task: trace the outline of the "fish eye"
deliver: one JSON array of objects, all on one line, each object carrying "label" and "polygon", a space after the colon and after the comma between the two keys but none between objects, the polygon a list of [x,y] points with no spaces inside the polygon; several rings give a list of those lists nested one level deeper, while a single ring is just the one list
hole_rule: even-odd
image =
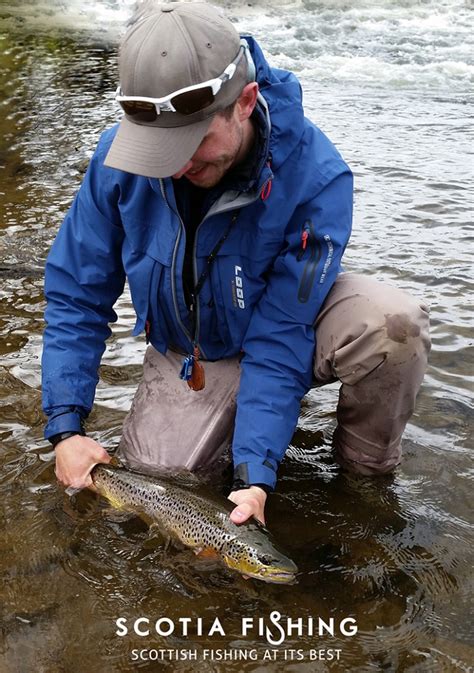
[{"label": "fish eye", "polygon": [[257,557],[260,563],[264,564],[264,565],[268,566],[272,564],[273,560],[271,557],[264,555],[258,555]]}]

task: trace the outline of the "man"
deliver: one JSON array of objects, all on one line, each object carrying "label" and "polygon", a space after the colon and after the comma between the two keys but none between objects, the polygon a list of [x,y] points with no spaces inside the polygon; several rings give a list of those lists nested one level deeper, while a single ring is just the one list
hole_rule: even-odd
[{"label": "man", "polygon": [[45,289],[47,301],[43,362],[44,409],[49,418],[45,434],[56,448],[56,475],[64,485],[89,486],[92,465],[110,459],[102,446],[84,434],[83,423],[92,407],[99,365],[114,314],[113,307],[127,276],[137,317],[134,335],[144,332],[150,344],[145,358],[143,378],[124,426],[120,452],[132,466],[196,467],[213,463],[235,422],[232,446],[235,476],[230,498],[237,506],[230,515],[237,524],[254,515],[263,521],[267,494],[275,487],[277,470],[297,423],[301,399],[310,387],[340,379],[341,385],[334,445],[336,457],[344,467],[365,474],[388,472],[399,462],[401,437],[423,377],[429,346],[427,308],[398,290],[355,274],[341,273],[341,259],[351,231],[352,173],[322,132],[303,116],[300,85],[293,74],[270,67],[252,37],[242,41],[230,22],[211,6],[199,3],[148,4],[131,25],[121,44],[117,99],[126,114],[118,127],[103,134],[80,190],[60,230],[47,261]]}]

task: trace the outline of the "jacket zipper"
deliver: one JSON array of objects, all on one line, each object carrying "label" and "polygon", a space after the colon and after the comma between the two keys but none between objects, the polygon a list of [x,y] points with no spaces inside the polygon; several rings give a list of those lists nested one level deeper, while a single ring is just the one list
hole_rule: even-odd
[{"label": "jacket zipper", "polygon": [[305,264],[298,290],[298,299],[301,303],[305,303],[308,299],[314,284],[317,266],[321,256],[321,249],[316,238],[313,224],[311,220],[307,220],[303,226],[301,237],[301,247],[296,259],[301,262],[308,248],[310,252],[309,256]]},{"label": "jacket zipper", "polygon": [[[185,335],[192,345],[198,347],[202,358],[206,360],[206,354],[199,343],[200,325],[200,312],[199,301],[194,302],[195,317],[195,340],[191,335],[181,320],[179,312],[176,294],[176,286],[175,277],[176,259],[179,243],[182,232],[185,232],[185,226],[179,213],[172,208],[167,198],[162,179],[159,179],[160,189],[163,199],[167,205],[177,217],[180,223],[180,230],[176,240],[172,258],[171,277],[172,286],[173,304],[178,323]],[[235,203],[220,210],[218,208],[213,212],[208,212],[196,229],[193,246],[193,277],[195,286],[198,278],[197,261],[197,243],[199,230],[205,221],[211,216],[235,210]],[[273,173],[265,182],[261,189],[258,192],[254,199],[245,203],[246,206],[256,202],[260,197],[262,191],[273,178]]]},{"label": "jacket zipper", "polygon": [[[220,215],[235,210],[235,204],[232,205],[218,210],[218,209],[213,212],[208,212],[196,229],[193,245],[193,276],[194,284],[196,285],[198,281],[197,256],[197,248],[198,234],[200,229],[209,216]],[[206,359],[205,353],[199,343],[200,327],[200,313],[199,300],[194,301],[195,319],[195,344],[199,349],[202,357]],[[244,205],[249,205],[257,201],[261,192],[260,189],[256,197],[250,201],[249,201]],[[266,184],[273,179],[273,174],[264,184]],[[184,225],[180,219],[183,229]]]},{"label": "jacket zipper", "polygon": [[178,324],[181,328],[187,340],[192,344],[193,340],[191,335],[182,321],[179,312],[176,291],[176,282],[175,278],[176,260],[177,253],[180,240],[182,234],[185,230],[184,224],[178,212],[171,208],[164,189],[163,181],[160,179],[159,181],[161,193],[164,200],[167,205],[177,217],[180,223],[180,227],[173,251],[171,271],[171,283],[174,311],[175,309],[175,314]]}]

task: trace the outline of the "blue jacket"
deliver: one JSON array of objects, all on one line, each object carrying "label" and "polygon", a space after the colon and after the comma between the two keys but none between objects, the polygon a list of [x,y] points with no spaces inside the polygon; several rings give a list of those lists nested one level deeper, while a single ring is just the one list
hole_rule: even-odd
[{"label": "blue jacket", "polygon": [[[351,231],[352,205],[352,174],[325,134],[304,117],[300,84],[292,73],[269,67],[255,41],[249,38],[264,107],[268,106],[269,154],[256,183],[241,191],[225,192],[211,207],[197,231],[194,251],[195,278],[199,278],[209,255],[228,227],[234,213],[239,210],[238,218],[221,248],[198,297],[198,340],[203,359],[215,360],[243,353],[233,449],[234,463],[250,482],[275,486],[277,469],[297,424],[301,400],[311,385],[315,319],[340,269],[340,261]],[[137,318],[133,334],[141,334],[148,320],[150,342],[163,354],[170,343],[191,353],[190,321],[181,283],[186,234],[178,213],[171,179],[151,179],[104,167],[103,162],[115,134],[115,128],[103,134],[75,200],[60,229],[47,260],[45,282],[46,307],[43,361],[43,408],[49,418],[44,436],[80,429],[93,404],[99,365],[115,314],[113,308],[127,277]]]}]

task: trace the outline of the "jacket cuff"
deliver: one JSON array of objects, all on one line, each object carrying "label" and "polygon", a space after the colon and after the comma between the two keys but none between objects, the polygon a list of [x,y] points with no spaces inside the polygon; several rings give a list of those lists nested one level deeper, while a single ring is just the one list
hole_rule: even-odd
[{"label": "jacket cuff", "polygon": [[82,418],[78,411],[72,411],[70,412],[66,412],[54,417],[49,420],[45,428],[44,435],[45,439],[49,439],[54,436],[66,432],[76,432],[80,434],[85,434],[82,425]]},{"label": "jacket cuff", "polygon": [[263,463],[241,463],[234,468],[234,482],[240,482],[247,485],[253,485],[266,486],[270,492],[275,488],[277,478],[276,471],[268,460]]}]

